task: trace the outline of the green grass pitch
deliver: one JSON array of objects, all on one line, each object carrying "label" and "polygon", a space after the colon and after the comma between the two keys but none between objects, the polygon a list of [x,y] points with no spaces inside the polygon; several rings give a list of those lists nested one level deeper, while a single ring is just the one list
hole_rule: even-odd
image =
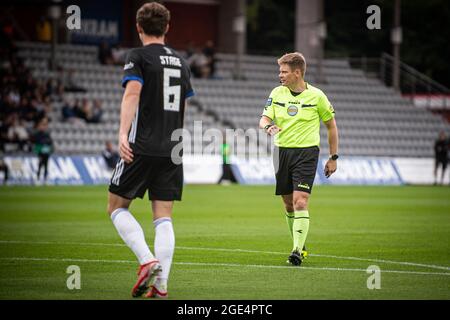
[{"label": "green grass pitch", "polygon": [[[320,186],[315,187],[310,203],[311,224],[307,244],[310,255],[299,268],[285,264],[291,245],[281,200],[273,194],[273,187],[261,186],[201,186],[189,185],[184,188],[183,201],[175,204],[174,219],[176,247],[169,285],[170,299],[450,299],[450,187],[366,187]],[[131,251],[124,246],[106,213],[107,186],[89,187],[0,187],[0,299],[130,299],[130,290],[136,279],[137,263]],[[152,249],[154,232],[151,218],[149,201],[145,199],[133,202],[131,210],[145,230],[148,243]],[[65,272],[69,265],[78,265],[81,271],[81,290],[68,290],[66,283],[69,274]],[[365,269],[376,264],[381,270],[381,288],[370,290],[366,287],[369,276]]]}]

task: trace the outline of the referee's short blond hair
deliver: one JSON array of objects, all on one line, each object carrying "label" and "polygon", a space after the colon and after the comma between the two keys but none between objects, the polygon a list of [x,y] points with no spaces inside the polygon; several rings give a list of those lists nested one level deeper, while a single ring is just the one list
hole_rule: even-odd
[{"label": "referee's short blond hair", "polygon": [[303,79],[304,78],[306,70],[306,62],[304,57],[301,53],[297,52],[293,52],[295,53],[288,53],[284,54],[281,58],[278,59],[278,63],[279,65],[283,64],[287,64],[291,69],[291,70],[300,69],[302,74]]}]

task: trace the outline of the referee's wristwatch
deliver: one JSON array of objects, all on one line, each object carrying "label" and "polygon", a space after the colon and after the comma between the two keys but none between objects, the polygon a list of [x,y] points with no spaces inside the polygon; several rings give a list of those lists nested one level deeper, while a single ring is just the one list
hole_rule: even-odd
[{"label": "referee's wristwatch", "polygon": [[334,154],[330,156],[329,159],[335,161],[339,158],[339,155],[338,154]]},{"label": "referee's wristwatch", "polygon": [[271,124],[267,124],[264,128],[265,131],[267,132],[268,129],[274,125]]}]

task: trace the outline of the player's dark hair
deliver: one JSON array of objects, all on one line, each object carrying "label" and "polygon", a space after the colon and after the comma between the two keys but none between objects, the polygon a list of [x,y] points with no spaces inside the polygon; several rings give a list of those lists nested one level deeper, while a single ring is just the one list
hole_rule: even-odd
[{"label": "player's dark hair", "polygon": [[138,24],[143,30],[146,35],[150,35],[158,37],[162,36],[166,33],[167,26],[170,20],[170,13],[168,9],[164,6],[156,2],[152,2],[142,5],[138,10],[136,16],[136,20]]},{"label": "player's dark hair", "polygon": [[295,53],[288,53],[284,55],[280,58],[278,59],[278,63],[279,65],[283,64],[287,64],[291,69],[291,70],[300,69],[302,73],[302,77],[304,78],[306,70],[306,62],[304,57],[301,53],[297,52],[293,52]]}]

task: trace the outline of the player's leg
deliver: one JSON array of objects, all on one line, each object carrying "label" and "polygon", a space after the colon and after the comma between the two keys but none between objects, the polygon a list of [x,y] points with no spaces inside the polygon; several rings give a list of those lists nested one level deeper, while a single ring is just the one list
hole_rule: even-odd
[{"label": "player's leg", "polygon": [[[292,240],[294,240],[293,233],[293,226],[295,215],[293,201],[293,193],[292,193],[288,195],[282,195],[282,199],[285,207],[285,214],[286,220],[290,233]],[[304,258],[306,257],[308,253],[307,254],[306,244],[304,244],[302,248],[301,254]]]},{"label": "player's leg", "polygon": [[145,236],[142,228],[129,210],[129,206],[132,200],[124,198],[118,195],[109,192],[108,203],[108,212],[113,223],[119,235],[127,245],[135,254],[141,265],[143,265],[155,259],[150,250],[145,240]]},{"label": "player's leg", "polygon": [[161,158],[155,157],[151,160],[153,173],[151,176],[149,188],[148,192],[149,198],[152,202],[153,217],[155,230],[155,240],[154,244],[155,256],[160,262],[162,267],[162,271],[158,277],[155,284],[146,296],[164,298],[168,297],[167,292],[167,287],[175,246],[175,236],[172,221],[173,201],[181,201],[183,182],[183,168],[182,164],[174,164],[170,158]]},{"label": "player's leg", "polygon": [[307,204],[309,196],[309,194],[305,192],[299,191],[294,191],[293,195],[294,211],[294,215],[292,228],[293,232],[293,247],[291,255],[289,257],[289,262],[294,265],[300,265],[302,261],[307,255],[305,244],[307,236],[309,229],[309,213],[307,208]]},{"label": "player's leg", "polygon": [[292,227],[294,215],[293,198],[293,190],[292,177],[290,169],[292,158],[293,151],[291,150],[280,148],[278,151],[278,163],[274,163],[274,167],[277,168],[276,175],[276,195],[281,195],[284,204],[285,210],[284,215],[285,215],[291,237],[292,237]]},{"label": "player's leg", "polygon": [[151,297],[158,297],[163,298],[167,297],[167,290],[168,282],[175,246],[175,236],[173,228],[172,219],[173,201],[152,200],[153,221],[155,229],[154,249],[156,258],[159,260],[162,267],[162,270],[155,283],[153,290],[150,294]]},{"label": "player's leg", "polygon": [[48,167],[49,155],[45,154],[47,155],[43,155],[43,159],[44,175],[44,181],[48,180],[47,179],[48,173]]},{"label": "player's leg", "polygon": [[290,194],[281,196],[282,198],[285,209],[285,215],[287,224],[292,238],[293,238],[293,231],[292,231],[294,219],[294,212],[293,199],[293,195],[292,193]]},{"label": "player's leg", "polygon": [[40,179],[40,175],[43,164],[43,160],[42,155],[39,154],[38,157],[38,163],[37,178],[38,182]]},{"label": "player's leg", "polygon": [[312,148],[301,149],[298,155],[297,161],[292,172],[293,190],[293,203],[294,211],[293,234],[293,248],[291,256],[289,258],[291,263],[295,265],[299,265],[304,257],[300,254],[304,247],[308,233],[310,220],[309,219],[308,201],[311,193],[317,168],[319,152],[317,146]]},{"label": "player's leg", "polygon": [[136,256],[140,264],[138,272],[138,279],[132,290],[132,296],[137,297],[143,295],[150,287],[154,282],[161,269],[160,265],[158,261],[151,252],[146,242],[144,233],[142,228],[129,210],[129,206],[134,198],[138,197],[142,198],[145,193],[147,182],[147,164],[144,157],[139,155],[135,155],[133,162],[127,165],[123,160],[119,161],[113,173],[109,187],[108,212],[116,229],[123,240]]},{"label": "player's leg", "polygon": [[308,202],[310,194],[303,191],[299,191],[295,190],[293,195],[294,211],[293,234],[293,251],[300,251],[304,246],[309,229],[309,219]]},{"label": "player's leg", "polygon": [[445,184],[444,183],[445,172],[446,172],[448,162],[445,158],[444,160],[443,158],[442,163],[441,180],[441,185]]},{"label": "player's leg", "polygon": [[108,204],[108,212],[115,227],[122,239],[135,254],[141,265],[143,265],[155,259],[146,242],[144,233],[142,228],[138,222],[134,217],[129,210],[129,206],[132,200],[122,197],[109,191]]},{"label": "player's leg", "polygon": [[138,297],[144,294],[154,282],[161,269],[158,261],[151,252],[146,242],[144,233],[142,228],[129,210],[130,200],[114,194],[110,192],[108,202],[108,212],[115,227],[118,233],[127,246],[131,249],[138,259],[140,266],[138,272],[138,278],[132,290],[132,297]]},{"label": "player's leg", "polygon": [[435,158],[434,167],[434,184],[437,185],[437,174],[439,163],[439,162],[438,158]]}]

